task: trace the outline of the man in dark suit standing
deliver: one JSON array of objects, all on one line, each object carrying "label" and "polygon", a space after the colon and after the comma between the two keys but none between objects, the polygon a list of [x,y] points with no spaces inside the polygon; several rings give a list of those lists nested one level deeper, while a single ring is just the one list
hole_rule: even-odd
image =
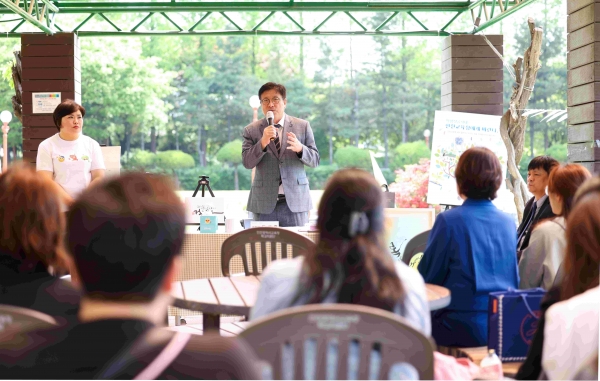
[{"label": "man in dark suit standing", "polygon": [[522,221],[517,230],[517,251],[519,259],[521,253],[529,244],[531,232],[536,223],[541,220],[554,217],[546,191],[548,183],[549,175],[553,168],[559,165],[558,161],[548,156],[538,156],[531,160],[528,166],[527,182],[529,191],[534,195],[527,203],[524,210],[524,216]]}]

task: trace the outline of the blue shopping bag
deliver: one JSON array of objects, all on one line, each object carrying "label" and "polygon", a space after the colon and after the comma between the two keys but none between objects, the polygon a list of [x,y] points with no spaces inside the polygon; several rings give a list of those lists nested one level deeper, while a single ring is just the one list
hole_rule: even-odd
[{"label": "blue shopping bag", "polygon": [[525,360],[528,350],[538,326],[540,315],[540,303],[546,291],[541,288],[522,290],[513,290],[489,293],[488,320],[488,348],[494,350],[503,362],[513,362]]}]

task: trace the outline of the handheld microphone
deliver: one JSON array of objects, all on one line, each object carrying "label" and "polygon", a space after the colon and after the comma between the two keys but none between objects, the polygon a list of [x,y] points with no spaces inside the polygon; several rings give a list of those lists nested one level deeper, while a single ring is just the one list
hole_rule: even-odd
[{"label": "handheld microphone", "polygon": [[[273,125],[274,117],[274,115],[272,111],[268,111],[266,114],[267,121],[269,126]],[[271,137],[273,138],[270,138],[270,141],[274,141],[275,138]]]}]

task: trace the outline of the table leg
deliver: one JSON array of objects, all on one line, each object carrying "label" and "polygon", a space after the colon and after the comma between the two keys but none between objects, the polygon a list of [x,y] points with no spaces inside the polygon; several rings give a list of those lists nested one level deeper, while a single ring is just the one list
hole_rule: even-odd
[{"label": "table leg", "polygon": [[203,313],[203,330],[206,332],[210,330],[216,330],[218,334],[220,331],[220,315],[216,314],[217,315]]}]

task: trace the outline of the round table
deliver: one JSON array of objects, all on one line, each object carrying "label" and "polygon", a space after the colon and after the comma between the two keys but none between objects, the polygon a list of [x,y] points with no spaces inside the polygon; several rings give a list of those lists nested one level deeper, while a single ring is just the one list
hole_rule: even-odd
[{"label": "round table", "polygon": [[[203,312],[203,329],[220,329],[220,314],[249,316],[251,307],[254,306],[260,285],[261,276],[232,276],[230,277],[207,278],[175,282],[173,285],[174,307]],[[426,289],[430,310],[436,310],[448,306],[451,300],[451,292],[446,288],[426,283]]]}]

